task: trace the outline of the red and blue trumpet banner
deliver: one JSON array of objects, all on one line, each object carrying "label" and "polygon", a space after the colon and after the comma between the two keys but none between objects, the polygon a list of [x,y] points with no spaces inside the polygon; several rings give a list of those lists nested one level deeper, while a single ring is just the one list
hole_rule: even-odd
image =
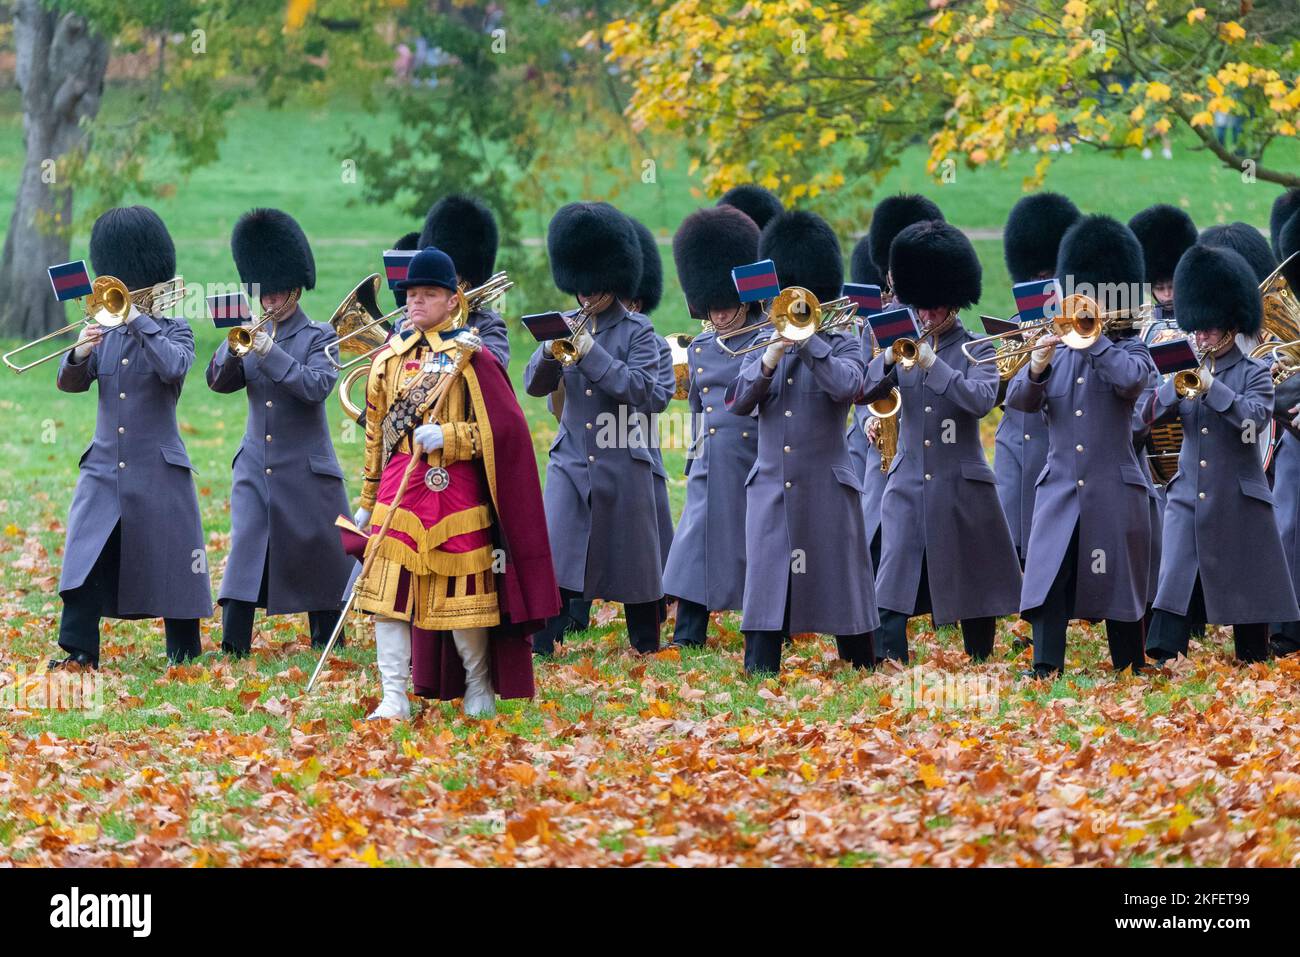
[{"label": "red and blue trumpet banner", "polygon": [[1199,366],[1200,361],[1189,339],[1179,339],[1150,346],[1149,351],[1160,374],[1165,375]]},{"label": "red and blue trumpet banner", "polygon": [[884,309],[881,286],[872,284],[845,283],[841,293],[854,303],[857,316],[865,318]]},{"label": "red and blue trumpet banner", "polygon": [[920,334],[915,316],[909,307],[900,307],[868,315],[867,319],[879,348],[884,349],[890,347],[897,339],[908,338],[919,340]]},{"label": "red and blue trumpet banner", "polygon": [[1025,323],[1039,322],[1055,317],[1059,311],[1061,299],[1059,284],[1055,278],[1013,284],[1013,291],[1020,322]]},{"label": "red and blue trumpet banner", "polygon": [[85,260],[80,260],[48,267],[48,273],[56,297],[60,302],[92,295],[92,286]]},{"label": "red and blue trumpet banner", "polygon": [[206,301],[208,313],[216,328],[233,328],[251,319],[251,308],[247,295],[242,291],[215,295],[207,297]]},{"label": "red and blue trumpet banner", "polygon": [[414,250],[386,250],[383,254],[384,269],[389,290],[395,289],[396,283],[406,278],[410,263],[418,251]]},{"label": "red and blue trumpet banner", "polygon": [[732,277],[741,302],[746,303],[773,298],[780,292],[780,288],[773,260],[767,259],[755,263],[732,268]]}]

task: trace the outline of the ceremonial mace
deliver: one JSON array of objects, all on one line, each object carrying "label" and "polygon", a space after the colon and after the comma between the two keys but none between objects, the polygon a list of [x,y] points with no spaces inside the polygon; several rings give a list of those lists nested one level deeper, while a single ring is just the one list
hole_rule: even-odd
[{"label": "ceremonial mace", "polygon": [[[355,602],[358,586],[367,576],[378,553],[378,546],[387,535],[396,512],[404,496],[413,473],[422,461],[423,453],[422,446],[417,445],[412,435],[413,453],[400,482],[381,528],[367,542],[364,561],[360,573],[353,579],[347,600],[315,669],[304,690],[304,694],[310,693],[343,629],[345,621]],[[456,364],[441,385],[441,389],[432,410],[433,419],[440,418],[452,386],[472,359],[473,351],[459,347]],[[470,329],[471,334],[477,336],[479,330],[475,327]]]}]

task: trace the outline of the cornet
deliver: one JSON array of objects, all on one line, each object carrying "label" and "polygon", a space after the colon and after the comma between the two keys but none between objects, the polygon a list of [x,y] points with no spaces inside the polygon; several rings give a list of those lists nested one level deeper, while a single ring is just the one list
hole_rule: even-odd
[{"label": "cornet", "polygon": [[264,312],[255,323],[248,327],[240,326],[232,329],[228,332],[227,339],[228,348],[231,354],[243,358],[251,350],[255,335],[267,322],[273,323],[273,331],[276,324],[290,315],[296,310],[301,293],[301,289],[294,289],[280,306]]},{"label": "cornet", "polygon": [[22,345],[6,353],[1,357],[5,365],[19,374],[73,350],[78,345],[76,341],[64,347],[25,364],[17,364],[12,360],[15,356],[41,345],[59,336],[74,332],[80,337],[81,330],[93,323],[104,329],[116,328],[124,323],[130,312],[132,301],[132,294],[121,280],[111,276],[99,276],[93,281],[91,294],[82,300],[85,318]]},{"label": "cornet", "polygon": [[570,331],[570,337],[553,340],[550,348],[552,357],[565,366],[573,365],[579,358],[578,348],[575,339],[594,321],[594,316],[610,306],[613,300],[612,296],[603,295],[582,306],[573,317],[563,316],[564,320]]},{"label": "cornet", "polygon": [[761,340],[735,351],[727,345],[727,340],[765,328],[775,329],[781,339],[796,345],[806,342],[818,332],[840,331],[857,325],[856,304],[848,297],[840,297],[822,304],[810,290],[799,286],[790,286],[781,290],[773,300],[764,319],[735,330],[720,334],[716,338],[719,347],[729,355],[736,356],[766,348],[771,340]]},{"label": "cornet", "polygon": [[1183,369],[1174,374],[1172,382],[1176,394],[1182,399],[1195,399],[1205,392],[1208,387],[1208,382],[1200,370],[1205,369],[1212,375],[1215,367],[1215,354],[1228,336],[1225,336],[1209,347],[1201,357],[1200,363],[1196,369]]}]

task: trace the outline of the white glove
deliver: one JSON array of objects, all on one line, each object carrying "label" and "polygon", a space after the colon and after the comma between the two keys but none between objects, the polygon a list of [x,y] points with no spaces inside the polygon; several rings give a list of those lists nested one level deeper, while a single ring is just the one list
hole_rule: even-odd
[{"label": "white glove", "polygon": [[270,334],[262,330],[258,330],[254,335],[251,350],[260,357],[265,357],[269,352],[274,344]]},{"label": "white glove", "polygon": [[1032,374],[1036,376],[1041,376],[1050,363],[1055,350],[1055,344],[1044,347],[1040,347],[1033,350],[1030,361],[1030,369]]},{"label": "white glove", "polygon": [[932,365],[936,359],[937,355],[928,341],[923,341],[920,345],[918,352],[918,362],[922,368],[928,370]]},{"label": "white glove", "polygon": [[453,337],[457,345],[462,349],[472,352],[478,352],[482,347],[482,339],[477,335],[468,329],[461,329],[456,331]]},{"label": "white glove", "polygon": [[896,357],[892,345],[883,349],[882,353],[884,357],[884,363],[887,368],[896,362]]},{"label": "white glove", "polygon": [[443,431],[441,425],[434,423],[418,426],[414,431],[414,440],[424,451],[428,452],[443,448],[444,442]]},{"label": "white glove", "polygon": [[865,434],[869,443],[874,446],[878,440],[880,432],[881,420],[877,417],[873,416],[867,419],[865,430]]},{"label": "white glove", "polygon": [[1214,377],[1212,372],[1207,368],[1202,368],[1197,371],[1203,385],[1199,396],[1203,397],[1207,395],[1214,382]]},{"label": "white glove", "polygon": [[786,351],[789,343],[785,340],[774,330],[762,358],[763,365],[770,370],[775,370]]},{"label": "white glove", "polygon": [[99,345],[102,340],[104,332],[103,328],[96,323],[90,322],[83,327],[73,351],[73,360],[78,363],[84,362],[89,356],[91,351]]},{"label": "white glove", "polygon": [[590,350],[595,343],[593,337],[588,329],[584,327],[580,333],[573,337],[573,342],[576,347],[579,358],[584,357]]},{"label": "white glove", "polygon": [[368,531],[372,514],[371,510],[361,506],[356,512],[353,517],[354,524],[363,531]]}]

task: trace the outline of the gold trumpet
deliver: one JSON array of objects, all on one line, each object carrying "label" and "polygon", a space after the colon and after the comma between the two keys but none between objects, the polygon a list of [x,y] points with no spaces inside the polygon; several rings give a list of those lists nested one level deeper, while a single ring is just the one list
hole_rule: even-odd
[{"label": "gold trumpet", "polygon": [[733,357],[766,348],[771,340],[761,340],[741,349],[733,350],[727,344],[727,340],[768,327],[775,329],[781,339],[797,345],[807,341],[818,332],[841,331],[857,325],[856,305],[847,297],[840,297],[822,304],[810,290],[799,286],[790,286],[782,289],[772,301],[765,317],[758,322],[718,335],[716,340],[720,348]]},{"label": "gold trumpet", "polygon": [[1221,338],[1207,349],[1201,357],[1200,363],[1196,369],[1184,369],[1175,373],[1172,380],[1173,386],[1176,393],[1180,398],[1189,399],[1195,399],[1205,392],[1208,387],[1208,383],[1201,370],[1207,370],[1212,376],[1215,366],[1215,353],[1230,335]]},{"label": "gold trumpet", "polygon": [[1,357],[5,365],[19,374],[73,350],[77,346],[77,341],[25,364],[16,364],[12,358],[69,332],[76,332],[79,338],[82,330],[93,323],[104,329],[116,328],[124,323],[129,314],[132,301],[130,292],[122,281],[112,276],[99,276],[93,281],[91,295],[81,298],[85,318],[22,345],[6,353]]},{"label": "gold trumpet", "polygon": [[553,340],[551,344],[551,356],[567,367],[577,362],[579,358],[578,348],[575,340],[590,324],[594,323],[594,317],[610,305],[612,297],[602,296],[582,306],[573,317],[563,317],[570,331],[570,337]]},{"label": "gold trumpet", "polygon": [[301,294],[301,289],[294,289],[280,306],[264,312],[255,323],[247,327],[241,326],[231,329],[226,337],[230,354],[243,358],[251,350],[255,335],[268,322],[272,323],[272,337],[276,325],[296,310]]}]

